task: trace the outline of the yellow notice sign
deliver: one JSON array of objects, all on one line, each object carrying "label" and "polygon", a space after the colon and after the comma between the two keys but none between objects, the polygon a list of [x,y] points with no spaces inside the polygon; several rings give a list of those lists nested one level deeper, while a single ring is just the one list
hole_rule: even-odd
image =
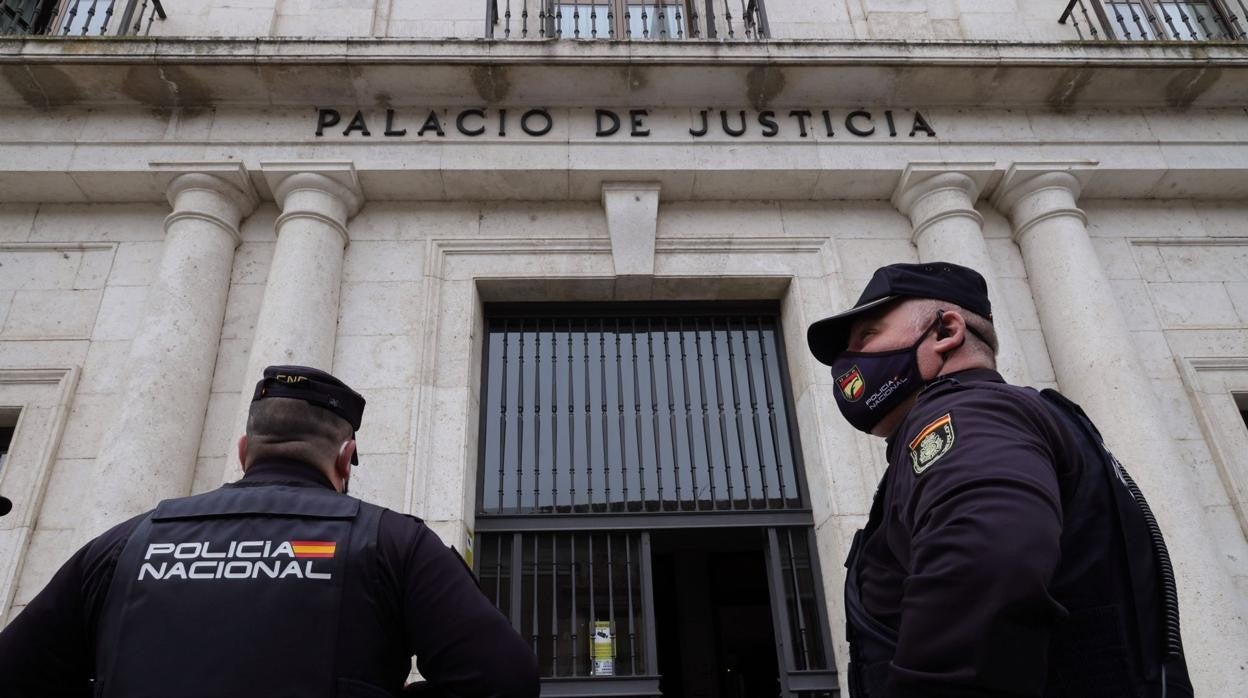
[{"label": "yellow notice sign", "polygon": [[592,675],[597,676],[614,676],[615,644],[613,625],[610,621],[595,621],[592,642],[591,652],[593,660]]}]

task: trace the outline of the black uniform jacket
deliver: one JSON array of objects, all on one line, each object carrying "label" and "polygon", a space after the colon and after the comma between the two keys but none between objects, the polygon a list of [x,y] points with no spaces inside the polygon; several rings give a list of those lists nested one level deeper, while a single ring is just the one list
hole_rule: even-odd
[{"label": "black uniform jacket", "polygon": [[1080,560],[1079,584],[1094,576],[1098,564],[1113,566],[1107,511],[1081,514],[1083,531],[1064,530],[1063,493],[1095,459],[1096,450],[1034,390],[1006,385],[995,371],[974,368],[925,388],[901,425],[888,440],[888,466],[876,504],[882,514],[877,526],[865,531],[858,576],[864,610],[896,633],[897,645],[886,679],[888,698],[912,696],[1049,696],[1049,656],[1054,629],[1068,616],[1068,609],[1059,600],[1063,533],[1089,536],[1067,552]]},{"label": "black uniform jacket", "polygon": [[[341,666],[365,667],[372,676],[383,676],[387,691],[397,695],[410,670],[410,656],[417,655],[419,671],[431,683],[457,696],[537,697],[538,675],[535,656],[498,610],[484,597],[463,561],[417,518],[383,510],[379,523],[375,575],[384,593],[386,613],[353,606],[351,594],[343,598],[343,619],[366,611],[382,617],[369,620],[384,628],[390,650],[381,656],[351,657],[362,650],[349,644],[339,647]],[[91,695],[97,629],[117,560],[132,531],[146,515],[138,516],[113,528],[78,551],[0,635],[0,695],[9,698]],[[250,486],[280,485],[331,489],[331,483],[321,474],[299,463],[271,461],[254,463],[240,483]],[[267,648],[235,647],[229,653],[265,652]]]}]

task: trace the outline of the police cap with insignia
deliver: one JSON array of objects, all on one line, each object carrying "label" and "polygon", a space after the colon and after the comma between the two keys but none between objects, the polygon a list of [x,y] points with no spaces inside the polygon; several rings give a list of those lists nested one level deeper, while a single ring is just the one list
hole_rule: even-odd
[{"label": "police cap with insignia", "polygon": [[808,346],[815,357],[824,364],[831,365],[839,354],[847,350],[851,325],[860,316],[900,298],[919,298],[941,300],[957,305],[990,321],[992,317],[986,282],[982,275],[972,269],[947,262],[933,262],[921,264],[893,264],[877,269],[853,307],[845,311],[812,324],[807,331]]},{"label": "police cap with insignia", "polygon": [[[283,398],[298,399],[327,410],[349,423],[354,433],[359,430],[366,401],[362,396],[331,374],[311,367],[291,365],[266,366],[262,378],[256,385],[252,402],[267,398]],[[358,457],[353,453],[352,464],[358,464]]]}]

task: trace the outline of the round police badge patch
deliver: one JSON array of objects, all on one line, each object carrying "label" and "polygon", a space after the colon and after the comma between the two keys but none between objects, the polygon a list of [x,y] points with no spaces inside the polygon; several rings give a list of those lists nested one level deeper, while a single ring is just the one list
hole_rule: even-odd
[{"label": "round police badge patch", "polygon": [[924,427],[910,443],[909,448],[913,468],[916,475],[921,474],[952,449],[955,441],[955,433],[951,413],[947,413]]}]

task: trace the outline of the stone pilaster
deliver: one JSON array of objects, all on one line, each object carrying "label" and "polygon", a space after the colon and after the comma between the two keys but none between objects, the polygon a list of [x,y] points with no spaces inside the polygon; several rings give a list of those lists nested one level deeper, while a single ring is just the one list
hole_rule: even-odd
[{"label": "stone pilaster", "polygon": [[174,210],[165,220],[166,237],[156,279],[149,289],[144,314],[129,354],[124,393],[120,400],[117,420],[105,437],[97,461],[98,484],[81,529],[84,535],[93,535],[122,520],[154,506],[159,500],[190,494],[218,348],[240,222],[256,206],[257,198],[245,169],[237,162],[152,164],[158,175],[168,180],[167,197]]},{"label": "stone pilaster", "polygon": [[[332,371],[344,253],[349,240],[347,224],[363,205],[363,194],[352,163],[306,162],[261,163],[261,170],[274,195],[281,212],[275,223],[277,242],[242,383],[240,414],[236,422],[238,436],[244,432],[253,387],[266,365],[278,364],[301,364]],[[225,478],[232,479],[238,474],[236,457],[231,456]]]},{"label": "stone pilaster", "polygon": [[996,168],[993,163],[951,163],[916,163],[906,167],[892,200],[899,211],[911,219],[914,230],[914,240],[921,262],[948,261],[977,270],[985,277],[994,311],[993,321],[1001,345],[997,361],[999,371],[1010,383],[1025,384],[1030,381],[1024,353],[983,235],[983,218],[974,205]]},{"label": "stone pilaster", "polygon": [[[1232,648],[1248,646],[1248,628],[1239,613],[1240,603],[1232,577],[1217,552],[1192,481],[1169,433],[1170,429],[1139,358],[1109,282],[1088,235],[1086,214],[1076,204],[1092,168],[1088,163],[1018,163],[1010,168],[994,196],[994,204],[1010,217],[1022,253],[1046,341],[1061,390],[1087,410],[1116,454],[1143,488],[1166,535],[1179,582],[1182,610],[1187,618],[1185,638],[1190,666],[1203,668],[1195,676],[1222,686],[1231,686],[1239,663]],[[1197,693],[1204,693],[1198,680]]]}]

